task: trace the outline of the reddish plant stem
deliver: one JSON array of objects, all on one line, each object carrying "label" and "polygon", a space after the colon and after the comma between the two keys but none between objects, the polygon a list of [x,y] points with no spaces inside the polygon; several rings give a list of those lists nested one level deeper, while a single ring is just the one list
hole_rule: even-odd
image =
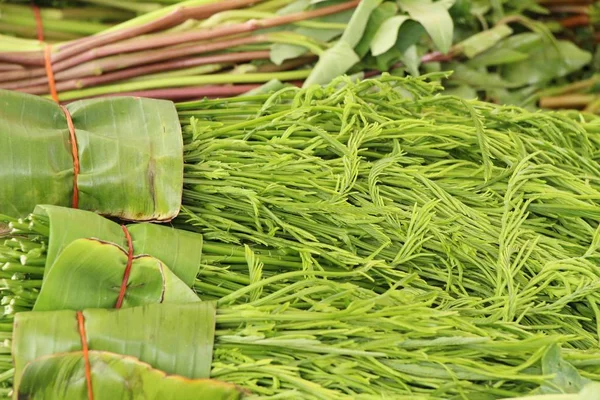
[{"label": "reddish plant stem", "polygon": [[88,37],[71,43],[63,47],[51,60],[55,63],[67,59],[82,52],[122,40],[137,37],[144,34],[172,27],[189,19],[202,19],[207,18],[218,12],[250,6],[261,0],[223,0],[210,4],[191,7],[178,7],[171,13],[157,20],[149,22],[140,26],[133,27],[96,36]]},{"label": "reddish plant stem", "polygon": [[[179,57],[205,53],[212,51],[222,50],[237,46],[256,43],[268,40],[264,35],[259,35],[255,36],[250,36],[202,43],[189,45],[179,46],[152,51],[143,52],[128,54],[122,54],[118,57],[106,58],[107,59],[97,61],[102,71],[107,70],[114,70],[137,65],[141,65],[162,60],[167,60]],[[55,71],[63,71],[68,68],[81,63],[74,63],[70,60],[66,60],[62,62],[54,65]]]},{"label": "reddish plant stem", "polygon": [[597,97],[593,95],[577,94],[570,94],[568,95],[556,96],[542,97],[539,102],[540,107],[543,108],[559,109],[566,108],[583,108]]},{"label": "reddish plant stem", "polygon": [[[84,52],[90,51],[93,53],[95,49],[108,44],[142,35],[151,32],[172,27],[188,19],[196,18],[197,19],[207,18],[217,12],[248,6],[258,2],[260,0],[225,0],[210,4],[192,7],[178,7],[169,14],[156,20],[142,25],[102,34],[95,35],[75,40],[61,46],[60,51],[53,54],[52,59],[53,64],[65,59],[71,58]],[[0,61],[6,61],[29,65],[44,65],[44,59],[43,52],[36,51],[26,53],[20,52],[0,53]]]},{"label": "reddish plant stem", "polygon": [[[163,99],[168,99],[174,101],[180,101],[185,99],[209,97],[229,97],[245,93],[262,85],[259,84],[246,84],[242,85],[214,85],[195,87],[182,88],[162,89],[149,90],[120,93],[121,96],[128,96],[145,97]],[[107,97],[113,95],[107,94],[95,97]]]},{"label": "reddish plant stem", "polygon": [[[37,66],[44,65],[44,61],[43,56],[39,55],[43,53],[37,52],[0,52],[0,62],[16,63],[16,64]],[[1,78],[5,77],[0,77]]]},{"label": "reddish plant stem", "polygon": [[61,71],[67,68],[95,59],[113,55],[133,52],[198,41],[250,33],[256,30],[274,27],[308,19],[334,14],[355,7],[360,0],[353,0],[348,2],[322,8],[259,20],[251,20],[243,23],[221,26],[215,28],[189,32],[183,32],[165,33],[140,40],[130,41],[126,43],[118,43],[93,49],[77,55],[61,62],[56,64],[57,59],[53,57],[53,63],[55,71]]},{"label": "reddish plant stem", "polygon": [[551,5],[589,5],[593,4],[596,0],[538,0],[539,4],[548,6]]},{"label": "reddish plant stem", "polygon": [[[251,36],[191,45],[180,46],[160,51],[151,51],[128,54],[117,57],[111,57],[92,61],[78,65],[72,68],[56,72],[56,66],[54,66],[55,74],[55,80],[60,81],[97,75],[110,71],[119,70],[166,60],[173,60],[177,58],[198,54],[233,48],[237,46],[256,43],[269,40],[265,35],[257,35]],[[0,78],[0,87],[8,89],[29,86],[39,84],[46,82],[45,71],[43,68],[33,70],[19,71],[12,73],[3,74],[4,76]],[[6,75],[13,80],[9,83],[1,83]],[[19,80],[17,76],[24,76]],[[38,79],[31,79],[36,77],[41,77]]]},{"label": "reddish plant stem", "polygon": [[[80,79],[74,79],[57,83],[56,86],[59,92],[95,86],[114,82],[135,77],[138,77],[153,73],[163,72],[172,70],[216,63],[228,63],[244,61],[249,61],[257,59],[265,59],[269,58],[269,51],[255,51],[253,52],[229,53],[184,59],[174,61],[166,63],[156,64],[124,70],[100,76],[96,76]],[[38,85],[25,87],[13,88],[15,90],[27,93],[40,95],[48,93],[48,87],[46,82]]]},{"label": "reddish plant stem", "polygon": [[[124,52],[132,52],[138,49],[159,47],[163,45],[173,44],[205,39],[213,39],[218,37],[231,36],[240,33],[249,33],[255,30],[272,27],[335,13],[355,7],[360,0],[353,0],[348,2],[314,10],[270,18],[258,21],[249,21],[245,23],[219,27],[214,29],[208,29],[196,32],[189,32],[169,34],[163,34],[155,40],[150,39],[141,41],[137,40],[87,51],[62,62],[57,62],[56,54],[64,55],[65,51],[52,55],[53,69],[56,74],[77,65],[107,56]],[[43,65],[43,59],[39,60],[39,52],[33,53],[0,53],[0,60],[28,65]],[[43,67],[35,70],[19,71],[13,71],[0,75],[0,82],[11,81],[43,76],[45,72]],[[161,40],[164,35],[169,41],[164,44]],[[96,37],[92,37],[85,40],[91,40]]]},{"label": "reddish plant stem", "polygon": [[563,13],[584,14],[589,14],[590,12],[589,8],[585,5],[554,5],[556,6],[551,6],[547,7],[550,12],[557,13]]},{"label": "reddish plant stem", "polygon": [[25,68],[22,66],[17,64],[1,63],[0,64],[0,71],[9,71],[22,70]]},{"label": "reddish plant stem", "polygon": [[451,54],[445,54],[438,52],[431,52],[433,53],[429,53],[422,56],[421,61],[422,63],[437,62],[444,62],[451,61],[454,57],[454,55],[450,53]]},{"label": "reddish plant stem", "polygon": [[565,28],[571,28],[583,26],[586,26],[590,24],[590,19],[588,15],[584,14],[580,14],[580,15],[573,16],[571,17],[565,18],[559,21],[560,25]]}]

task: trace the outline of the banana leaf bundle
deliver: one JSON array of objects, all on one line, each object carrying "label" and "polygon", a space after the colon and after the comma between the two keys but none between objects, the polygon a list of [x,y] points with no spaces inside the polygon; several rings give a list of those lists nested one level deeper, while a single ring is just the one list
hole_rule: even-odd
[{"label": "banana leaf bundle", "polygon": [[[157,304],[151,299],[146,305],[129,308],[126,302],[121,310],[91,309],[82,311],[79,323],[76,309],[86,304],[86,294],[65,281],[63,297],[68,301],[55,310],[16,313],[14,325],[7,320],[1,326],[6,339],[0,368],[5,386],[4,395],[10,394],[13,374],[17,395],[44,395],[54,398],[65,390],[76,398],[85,398],[84,358],[91,363],[93,394],[120,393],[124,386],[106,376],[106,365],[116,367],[116,376],[131,368],[150,370],[157,377],[163,372],[191,378],[210,378],[228,382],[230,386],[213,381],[191,382],[177,389],[184,393],[204,384],[194,398],[259,398],[276,395],[286,398],[326,399],[377,399],[381,397],[435,399],[461,394],[499,398],[536,391],[550,394],[555,387],[563,388],[560,379],[577,377],[570,384],[573,390],[580,390],[590,382],[569,363],[592,355],[558,347],[568,345],[568,336],[534,334],[516,331],[510,326],[483,324],[476,318],[431,306],[442,292],[417,288],[415,276],[409,276],[382,294],[345,282],[311,277],[310,271],[283,273],[268,278],[262,277],[261,260],[250,252],[248,256],[250,284],[213,301]],[[31,243],[44,243],[43,229],[36,223],[22,226],[17,222],[7,243],[19,242],[21,252]],[[151,395],[158,387],[145,381],[141,386],[134,373],[123,378],[131,392]],[[50,272],[44,279],[44,285],[53,283],[58,277]],[[102,272],[98,268],[87,273],[101,282]],[[210,397],[208,389],[232,397]],[[27,283],[23,276],[13,276],[14,283]],[[0,254],[15,257],[8,245]],[[233,272],[228,278],[234,282],[240,280]],[[64,386],[65,377],[77,384]],[[32,260],[20,256],[24,265]],[[32,221],[44,221],[35,214]],[[345,273],[349,277],[363,272]],[[86,337],[82,342],[81,325]],[[86,359],[81,351],[90,352]],[[81,274],[77,267],[72,273]]]},{"label": "banana leaf bundle", "polygon": [[18,92],[2,91],[0,113],[0,146],[8,154],[0,160],[0,212],[15,217],[26,216],[37,204],[44,203],[82,208],[128,220],[170,220],[176,216],[180,206],[182,183],[182,149],[181,130],[175,108],[171,102],[157,100],[126,97],[76,102],[65,107],[48,100],[33,96],[24,96]]},{"label": "banana leaf bundle", "polygon": [[[581,69],[591,65],[593,48],[586,45],[578,46],[569,33],[569,27],[555,27],[551,21],[534,21],[554,9],[532,0],[491,1],[416,1],[348,0],[344,2],[293,0],[191,0],[161,8],[89,36],[52,44],[50,60],[59,101],[70,101],[82,98],[122,94],[181,100],[209,97],[224,97],[264,89],[262,84],[269,83],[267,89],[285,82],[295,85],[325,84],[343,73],[373,75],[385,70],[400,75],[445,70],[456,71],[443,82],[449,93],[468,98],[478,97],[496,102],[534,106],[542,95],[539,90],[550,83],[581,78]],[[41,95],[53,95],[45,65],[45,44],[31,40],[3,38],[0,53],[0,88],[15,90]]]}]

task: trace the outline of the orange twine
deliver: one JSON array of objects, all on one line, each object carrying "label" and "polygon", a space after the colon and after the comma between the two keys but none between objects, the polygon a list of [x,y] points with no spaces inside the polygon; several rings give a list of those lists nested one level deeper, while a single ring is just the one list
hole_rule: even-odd
[{"label": "orange twine", "polygon": [[[45,69],[48,80],[48,84],[50,93],[52,98],[55,102],[59,103],[58,93],[57,92],[55,80],[51,62],[51,45],[46,44],[44,48],[44,61]],[[44,32],[43,23],[40,10],[36,5],[32,3],[32,9],[34,14],[36,25],[37,37],[40,42],[44,43]]]},{"label": "orange twine", "polygon": [[34,4],[32,4],[32,9],[35,17],[37,34],[38,41],[42,42],[44,41],[44,37],[43,24],[39,7],[38,7]]},{"label": "orange twine", "polygon": [[88,400],[92,400],[94,399],[92,387],[91,372],[91,367],[89,359],[89,352],[86,334],[85,327],[85,319],[81,311],[77,311],[76,315],[77,317],[78,327],[81,340],[83,354],[85,365],[85,373],[87,385]]},{"label": "orange twine", "polygon": [[126,268],[124,272],[123,278],[118,298],[116,303],[115,308],[119,309],[122,305],[127,287],[128,280],[130,275],[133,259],[133,245],[131,236],[126,226],[122,224],[122,229],[124,233],[127,240],[128,248],[128,259]]}]

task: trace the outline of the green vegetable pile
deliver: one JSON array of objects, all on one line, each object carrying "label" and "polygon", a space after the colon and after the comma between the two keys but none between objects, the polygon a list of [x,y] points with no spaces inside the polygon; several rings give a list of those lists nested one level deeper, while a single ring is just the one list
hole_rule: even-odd
[{"label": "green vegetable pile", "polygon": [[[537,335],[561,337],[565,353],[587,378],[597,378],[598,326],[598,247],[600,243],[599,208],[598,120],[575,120],[562,114],[538,113],[436,94],[440,87],[420,81],[387,76],[354,84],[340,78],[326,88],[284,89],[274,94],[217,101],[204,101],[178,105],[187,141],[183,229],[192,225],[208,239],[284,250],[303,263],[304,270],[369,270],[353,283],[383,293],[409,273],[426,284],[419,289],[440,293],[432,305],[436,309],[456,311],[479,322],[482,329],[499,328],[525,341]],[[523,394],[535,389],[534,385],[509,389]]]},{"label": "green vegetable pile", "polygon": [[[211,377],[248,389],[246,398],[333,399],[498,399],[532,395],[577,399],[597,392],[593,381],[600,381],[599,317],[600,203],[600,120],[589,116],[530,111],[443,95],[435,82],[445,77],[438,74],[419,79],[390,76],[356,82],[344,76],[325,87],[284,88],[270,95],[257,94],[222,100],[207,100],[177,104],[184,134],[184,188],[182,213],[173,225],[203,234],[202,263],[193,288],[202,300],[216,300],[217,314]],[[31,309],[41,287],[48,232],[43,220],[33,216],[26,220],[10,220],[5,244],[0,247],[5,313],[0,327],[5,343],[0,360],[0,373],[8,395],[12,382],[11,339],[13,313]]]}]

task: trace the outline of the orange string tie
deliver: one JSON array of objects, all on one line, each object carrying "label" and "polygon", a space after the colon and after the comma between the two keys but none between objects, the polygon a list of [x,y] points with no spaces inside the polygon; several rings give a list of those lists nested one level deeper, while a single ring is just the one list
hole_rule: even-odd
[{"label": "orange string tie", "polygon": [[44,35],[43,24],[41,15],[39,7],[32,3],[32,9],[33,11],[36,24],[37,37],[38,41],[43,42],[44,40]]},{"label": "orange string tie", "polygon": [[51,96],[53,100],[57,103],[59,103],[58,93],[57,92],[55,80],[51,62],[51,45],[47,44],[44,50],[44,57],[45,69],[48,80],[48,84]]},{"label": "orange string tie", "polygon": [[82,348],[83,355],[85,364],[85,372],[87,387],[88,396],[88,400],[94,400],[93,392],[91,376],[91,367],[89,357],[89,352],[87,338],[85,328],[85,319],[81,311],[77,311],[76,316],[77,316],[78,328],[81,340]]},{"label": "orange string tie", "polygon": [[72,203],[72,208],[78,209],[79,197],[78,180],[78,176],[80,172],[80,164],[78,152],[78,148],[74,125],[70,114],[68,110],[65,106],[61,105],[60,106],[64,113],[66,118],[70,136],[71,149],[72,153],[74,170],[73,192]]},{"label": "orange string tie", "polygon": [[[59,101],[54,74],[52,67],[51,58],[51,45],[46,44],[44,48],[44,64],[46,73],[48,80],[48,84],[50,93],[52,98],[55,102],[59,103]],[[36,24],[37,37],[40,42],[44,45],[44,32],[43,23],[40,10],[36,5],[32,3],[32,8]]]},{"label": "orange string tie", "polygon": [[125,235],[127,241],[128,247],[128,259],[126,267],[124,273],[118,298],[115,307],[117,309],[121,308],[124,298],[132,266],[133,258],[133,245],[131,236],[126,226],[122,224],[122,229]]}]

